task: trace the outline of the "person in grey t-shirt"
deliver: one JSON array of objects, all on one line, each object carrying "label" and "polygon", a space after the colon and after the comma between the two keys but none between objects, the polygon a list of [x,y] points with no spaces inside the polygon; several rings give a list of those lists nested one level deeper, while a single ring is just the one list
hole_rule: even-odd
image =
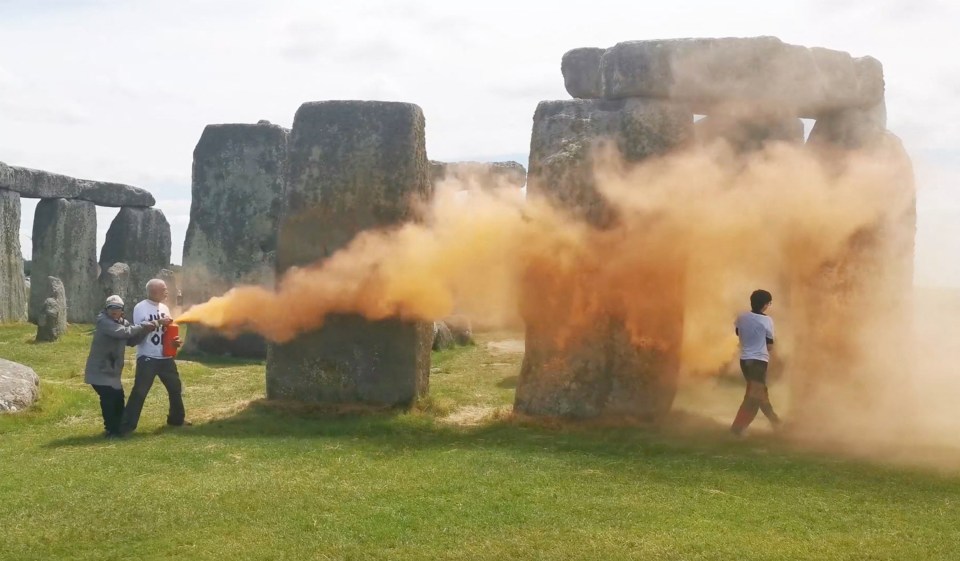
[{"label": "person in grey t-shirt", "polygon": [[120,436],[120,425],[124,407],[124,393],[121,381],[121,376],[124,365],[125,345],[134,346],[148,334],[156,329],[157,324],[153,322],[145,322],[139,325],[132,325],[123,318],[123,301],[119,296],[113,295],[107,298],[104,310],[98,315],[84,374],[84,381],[92,386],[99,396],[106,437]]},{"label": "person in grey t-shirt", "polygon": [[774,344],[774,330],[773,321],[766,313],[772,303],[772,296],[767,290],[756,290],[750,295],[751,311],[739,315],[734,326],[740,341],[740,363],[742,372],[747,384],[745,396],[731,427],[731,432],[739,436],[755,418],[758,410],[762,411],[775,428],[781,423],[770,402],[766,381],[767,369],[770,358],[769,347]]}]

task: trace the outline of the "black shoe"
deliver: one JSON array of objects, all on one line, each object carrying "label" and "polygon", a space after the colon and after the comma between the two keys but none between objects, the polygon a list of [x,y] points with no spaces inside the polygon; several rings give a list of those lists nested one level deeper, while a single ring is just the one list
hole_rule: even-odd
[{"label": "black shoe", "polygon": [[125,435],[124,433],[116,432],[109,432],[105,431],[103,436],[107,439],[119,439],[124,437]]}]

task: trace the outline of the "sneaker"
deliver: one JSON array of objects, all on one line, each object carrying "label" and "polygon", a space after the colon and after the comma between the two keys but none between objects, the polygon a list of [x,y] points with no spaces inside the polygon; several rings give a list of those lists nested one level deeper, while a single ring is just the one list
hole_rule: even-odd
[{"label": "sneaker", "polygon": [[193,426],[192,422],[185,420],[183,422],[177,423],[170,422],[168,421],[167,425],[173,427],[184,427]]}]

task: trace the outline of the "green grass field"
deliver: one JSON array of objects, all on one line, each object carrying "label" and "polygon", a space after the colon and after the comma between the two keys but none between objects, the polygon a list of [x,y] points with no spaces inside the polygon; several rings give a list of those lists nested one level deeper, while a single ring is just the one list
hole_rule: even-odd
[{"label": "green grass field", "polygon": [[[72,326],[66,339],[56,344],[32,345],[33,326],[0,327],[0,356],[32,366],[42,378],[42,398],[32,411],[0,417],[0,560],[240,560],[405,559],[909,560],[960,560],[960,475],[901,469],[797,451],[760,432],[741,442],[727,437],[724,425],[702,422],[693,430],[676,420],[661,428],[611,428],[528,422],[511,418],[509,410],[521,356],[506,334],[482,334],[477,346],[435,354],[430,397],[413,412],[334,412],[264,403],[264,364],[226,360],[180,361],[191,428],[163,429],[166,397],[161,384],[154,385],[137,435],[122,441],[104,441],[94,392],[82,383],[82,369],[90,339],[88,326]],[[128,361],[124,386],[131,387],[132,364]]]}]

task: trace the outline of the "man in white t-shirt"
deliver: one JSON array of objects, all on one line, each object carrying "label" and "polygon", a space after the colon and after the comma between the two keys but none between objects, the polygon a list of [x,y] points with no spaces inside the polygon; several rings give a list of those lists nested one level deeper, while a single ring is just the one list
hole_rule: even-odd
[{"label": "man in white t-shirt", "polygon": [[[154,322],[158,328],[138,344],[134,384],[123,415],[122,432],[127,435],[136,429],[146,397],[154,382],[154,378],[158,377],[167,391],[169,399],[168,425],[173,426],[190,425],[185,420],[185,412],[182,396],[182,386],[174,357],[164,357],[162,339],[166,328],[173,321],[168,308],[164,302],[168,295],[166,284],[162,279],[151,279],[146,286],[148,298],[138,303],[133,310],[133,323]],[[180,346],[180,337],[174,338],[174,346]]]},{"label": "man in white t-shirt", "polygon": [[772,303],[772,296],[767,290],[756,290],[750,295],[751,311],[740,314],[735,323],[735,331],[740,341],[740,363],[742,372],[747,384],[746,393],[731,428],[732,433],[739,435],[747,428],[756,416],[760,409],[776,428],[780,422],[770,402],[766,381],[767,368],[770,360],[769,347],[774,344],[774,330],[773,321],[766,313]]}]

